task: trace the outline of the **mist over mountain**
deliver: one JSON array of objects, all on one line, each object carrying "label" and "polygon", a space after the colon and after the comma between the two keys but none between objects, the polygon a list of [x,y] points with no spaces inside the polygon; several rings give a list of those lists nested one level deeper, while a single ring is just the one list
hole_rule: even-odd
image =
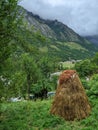
[{"label": "mist over mountain", "polygon": [[96,35],[98,31],[98,16],[97,18],[98,12],[98,0],[22,0],[19,4],[30,12],[40,15],[42,18],[47,19],[53,20],[57,19],[63,23],[67,25],[74,30],[79,34],[83,36],[94,35]]},{"label": "mist over mountain", "polygon": [[93,35],[95,36],[86,36],[85,38],[91,42],[98,46],[98,35]]}]

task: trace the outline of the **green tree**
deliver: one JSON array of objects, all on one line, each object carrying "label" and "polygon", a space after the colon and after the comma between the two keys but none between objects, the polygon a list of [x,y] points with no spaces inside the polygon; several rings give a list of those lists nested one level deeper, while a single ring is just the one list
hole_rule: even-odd
[{"label": "green tree", "polygon": [[91,61],[94,62],[98,67],[98,54],[97,52]]},{"label": "green tree", "polygon": [[53,63],[52,63],[50,58],[46,56],[42,57],[38,63],[40,68],[43,75],[43,77],[48,78],[49,77],[51,72],[52,72]]},{"label": "green tree", "polygon": [[15,32],[18,26],[19,21],[18,12],[19,14],[18,9],[18,8],[17,4],[18,0],[0,0],[0,69],[6,59],[8,58],[14,48],[14,40]]},{"label": "green tree", "polygon": [[26,75],[26,90],[27,98],[28,98],[31,91],[31,87],[33,83],[34,84],[38,82],[38,79],[39,81],[41,77],[41,73],[40,70],[34,60],[33,57],[26,53],[22,55],[22,68]]},{"label": "green tree", "polygon": [[75,64],[75,69],[79,72],[80,76],[85,77],[85,76],[89,76],[93,74],[94,67],[89,59],[87,59],[85,60]]},{"label": "green tree", "polygon": [[8,58],[16,48],[16,43],[15,45],[14,36],[17,34],[15,33],[19,23],[20,19],[18,16],[19,12],[18,13],[18,8],[17,3],[18,5],[18,0],[0,0],[0,91],[1,89],[0,94],[2,94],[2,96],[4,96],[6,92],[5,90],[8,90],[9,82],[10,80],[5,73],[7,72],[6,68],[4,68],[8,65],[7,60]]}]

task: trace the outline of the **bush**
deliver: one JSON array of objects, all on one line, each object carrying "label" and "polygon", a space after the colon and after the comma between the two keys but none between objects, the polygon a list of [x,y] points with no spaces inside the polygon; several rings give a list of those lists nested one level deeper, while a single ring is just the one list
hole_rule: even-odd
[{"label": "bush", "polygon": [[95,72],[96,74],[96,72],[98,68],[98,65],[97,67],[96,63],[93,62],[93,64],[91,60],[87,59],[83,61],[81,61],[75,64],[75,68],[81,77],[84,77],[93,75]]},{"label": "bush", "polygon": [[98,97],[98,74],[94,74],[92,77],[91,81],[88,82],[89,89],[88,94],[90,97],[94,98]]}]

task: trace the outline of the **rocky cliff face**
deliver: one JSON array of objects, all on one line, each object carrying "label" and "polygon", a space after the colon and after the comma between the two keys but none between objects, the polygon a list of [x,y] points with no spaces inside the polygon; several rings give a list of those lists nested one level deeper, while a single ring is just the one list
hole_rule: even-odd
[{"label": "rocky cliff face", "polygon": [[34,14],[25,10],[25,17],[29,25],[29,26],[33,26],[34,30],[34,31],[38,31],[42,33],[41,34],[48,38],[50,38],[54,40],[66,42],[76,42],[82,45],[82,46],[86,46],[87,44],[89,47],[90,42],[93,42],[90,40],[91,41],[87,41],[89,40],[81,36],[74,31],[66,25],[62,23],[57,20],[46,20],[37,15]]},{"label": "rocky cliff face", "polygon": [[55,33],[57,40],[66,41],[78,41],[79,39],[79,35],[74,32],[74,31],[67,26],[60,22],[56,20],[52,21],[48,20],[44,22],[55,32]]},{"label": "rocky cliff face", "polygon": [[54,31],[46,24],[45,24],[44,20],[40,18],[40,17],[29,12],[26,12],[26,16],[25,17],[27,20],[29,24],[29,25],[34,27],[34,30],[39,31],[45,36],[49,38],[53,38],[56,39],[56,37]]},{"label": "rocky cliff face", "polygon": [[46,20],[39,17],[41,16],[35,15],[33,13],[26,11],[25,13],[25,17],[28,22],[29,26],[33,26],[34,28],[34,30],[39,31],[45,36],[52,39],[60,41],[69,41],[80,42],[81,44],[81,40],[84,40],[84,38],[83,38],[76,33],[70,28],[66,25],[65,25],[57,20]]}]

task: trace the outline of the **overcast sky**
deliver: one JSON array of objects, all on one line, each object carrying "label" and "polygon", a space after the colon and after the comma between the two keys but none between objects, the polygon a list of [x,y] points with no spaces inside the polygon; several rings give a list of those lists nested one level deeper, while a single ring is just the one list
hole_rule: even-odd
[{"label": "overcast sky", "polygon": [[75,31],[81,35],[93,35],[98,34],[98,0],[22,0],[22,2],[20,3],[23,7],[29,11],[39,15],[43,18],[48,19],[57,19],[67,25]]}]

